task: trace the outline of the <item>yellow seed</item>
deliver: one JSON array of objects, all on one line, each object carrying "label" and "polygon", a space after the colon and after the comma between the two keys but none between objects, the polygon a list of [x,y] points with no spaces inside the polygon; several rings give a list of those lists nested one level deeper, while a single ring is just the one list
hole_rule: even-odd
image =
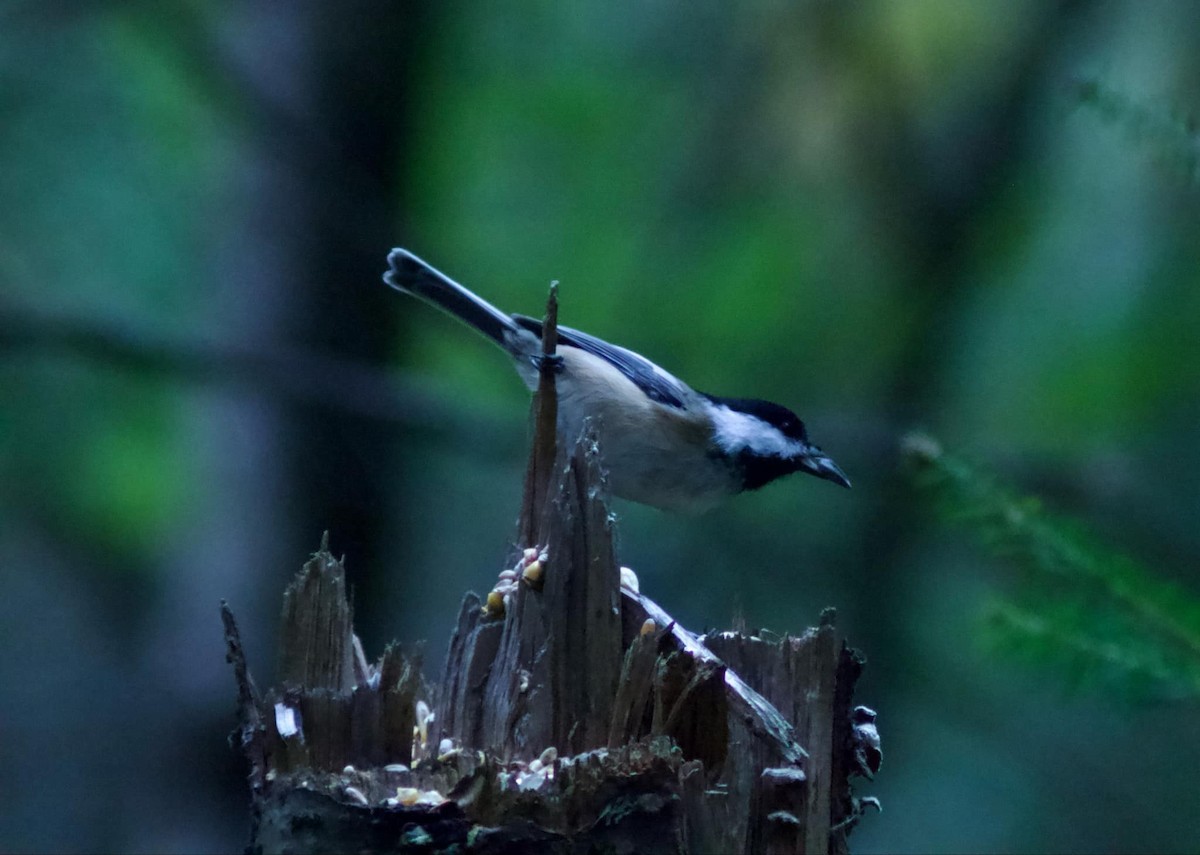
[{"label": "yellow seed", "polygon": [[640,635],[644,636],[652,634],[656,632],[658,628],[656,623],[652,618],[647,618],[643,624],[640,631]]},{"label": "yellow seed", "polygon": [[484,608],[484,613],[493,616],[504,616],[504,601],[503,596],[500,592],[493,590],[488,595],[486,605]]},{"label": "yellow seed", "polygon": [[526,567],[523,572],[523,577],[525,581],[531,584],[536,584],[541,581],[543,573],[543,565],[540,560],[535,560]]},{"label": "yellow seed", "polygon": [[410,806],[416,803],[421,795],[421,791],[416,788],[408,787],[397,788],[395,799],[402,805]]}]

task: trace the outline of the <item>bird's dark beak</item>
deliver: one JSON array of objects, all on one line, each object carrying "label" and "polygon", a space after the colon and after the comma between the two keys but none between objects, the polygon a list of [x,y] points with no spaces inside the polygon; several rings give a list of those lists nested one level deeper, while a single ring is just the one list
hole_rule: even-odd
[{"label": "bird's dark beak", "polygon": [[847,488],[851,488],[851,483],[845,474],[835,462],[814,446],[810,448],[808,454],[799,459],[800,470],[819,478],[833,482]]}]

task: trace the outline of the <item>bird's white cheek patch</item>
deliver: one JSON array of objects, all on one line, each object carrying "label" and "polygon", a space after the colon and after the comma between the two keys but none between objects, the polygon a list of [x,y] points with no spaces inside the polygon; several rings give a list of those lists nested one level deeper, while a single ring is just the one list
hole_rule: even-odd
[{"label": "bird's white cheek patch", "polygon": [[755,416],[735,411],[723,405],[714,408],[715,437],[717,442],[727,453],[735,454],[745,449],[762,456],[794,457],[802,453],[804,449],[802,444],[785,436],[775,428]]}]

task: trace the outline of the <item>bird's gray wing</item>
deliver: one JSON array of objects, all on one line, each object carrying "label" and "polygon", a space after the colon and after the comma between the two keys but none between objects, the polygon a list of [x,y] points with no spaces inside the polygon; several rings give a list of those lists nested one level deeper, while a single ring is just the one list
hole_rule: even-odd
[{"label": "bird's gray wing", "polygon": [[[684,400],[687,396],[686,388],[679,380],[640,355],[569,327],[559,326],[557,330],[560,342],[577,348],[605,360],[616,368],[646,394],[649,398],[665,405],[680,409],[684,408]],[[524,315],[513,315],[513,320],[520,326],[540,336],[542,329],[542,321]]]}]

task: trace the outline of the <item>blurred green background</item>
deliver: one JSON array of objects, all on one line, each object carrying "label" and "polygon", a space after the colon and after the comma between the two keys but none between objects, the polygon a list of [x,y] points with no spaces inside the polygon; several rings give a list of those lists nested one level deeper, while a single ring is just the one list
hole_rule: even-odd
[{"label": "blurred green background", "polygon": [[877,709],[886,755],[879,779],[858,786],[884,803],[850,837],[857,852],[1196,851],[1200,846],[1200,714],[1194,701],[1130,703],[988,654],[978,642],[980,613],[1010,572],[938,522],[899,464],[899,437],[920,427],[1189,589],[1200,588],[1200,143],[1200,3],[958,2],[615,4],[9,0],[0,7],[0,606],[0,850],[212,852],[242,848],[248,829],[243,765],[224,740],[236,722],[216,604],[227,597],[239,619],[258,684],[271,684],[280,592],[325,530],[347,560],[368,655],[392,638],[427,639],[428,671],[438,670],[461,593],[490,586],[514,527],[526,440],[527,395],[501,353],[450,320],[380,284],[387,249],[402,244],[509,310],[538,314],[550,279],[561,280],[561,321],[638,350],[707,392],[768,398],[790,405],[855,483],[851,492],[797,476],[695,519],[618,503],[621,553],[648,593],[692,629],[727,627],[739,611],[750,626],[799,632],[828,604],[869,662],[857,699]]}]

